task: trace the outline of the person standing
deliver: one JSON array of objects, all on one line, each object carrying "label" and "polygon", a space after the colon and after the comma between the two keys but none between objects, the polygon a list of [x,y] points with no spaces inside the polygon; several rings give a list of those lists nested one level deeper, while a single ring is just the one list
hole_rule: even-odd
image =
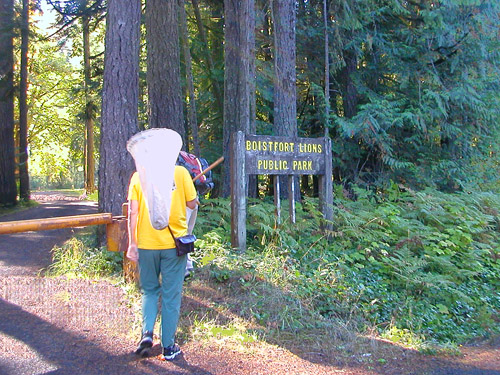
[{"label": "person standing", "polygon": [[[140,284],[142,295],[142,336],[135,353],[142,356],[147,356],[153,344],[153,334],[154,326],[158,313],[158,299],[161,294],[161,317],[160,336],[162,348],[162,356],[164,360],[171,360],[181,353],[180,347],[175,343],[175,334],[179,318],[183,283],[187,259],[186,255],[177,256],[174,240],[168,228],[157,230],[152,227],[146,202],[141,187],[138,174],[136,171],[132,176],[129,186],[128,196],[129,206],[128,228],[129,236],[129,245],[127,251],[127,257],[133,261],[138,262]],[[174,175],[175,186],[172,192],[169,222],[169,226],[175,236],[179,237],[187,234],[186,207],[193,209],[198,205],[197,193],[189,173],[184,167],[175,166]]]}]

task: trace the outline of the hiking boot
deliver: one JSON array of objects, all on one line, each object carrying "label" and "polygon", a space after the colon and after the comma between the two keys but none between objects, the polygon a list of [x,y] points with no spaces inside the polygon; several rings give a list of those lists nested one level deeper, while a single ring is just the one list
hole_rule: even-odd
[{"label": "hiking boot", "polygon": [[135,352],[135,354],[139,355],[143,357],[149,356],[151,347],[153,346],[153,332],[151,331],[147,331],[143,333],[141,340]]},{"label": "hiking boot", "polygon": [[163,358],[161,359],[168,360],[173,360],[177,355],[181,354],[181,350],[179,346],[176,344],[174,344],[168,347],[164,348],[163,349]]}]

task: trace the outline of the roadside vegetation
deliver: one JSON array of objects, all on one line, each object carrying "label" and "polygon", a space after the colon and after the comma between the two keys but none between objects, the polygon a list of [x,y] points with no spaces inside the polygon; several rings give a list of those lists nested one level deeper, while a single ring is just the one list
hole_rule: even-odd
[{"label": "roadside vegetation", "polygon": [[53,262],[44,273],[47,276],[63,276],[82,278],[94,278],[118,276],[121,271],[121,264],[122,254],[108,251],[104,248],[99,248],[96,227],[88,227],[83,232],[67,241],[61,247],[57,246],[52,249],[52,256]]},{"label": "roadside vegetation", "polygon": [[[393,184],[384,190],[376,191],[352,188],[347,199],[342,188],[337,188],[332,231],[322,231],[317,200],[308,198],[297,206],[297,223],[276,225],[272,201],[251,201],[248,208],[248,250],[243,254],[230,249],[230,201],[222,199],[205,200],[202,204],[195,231],[199,239],[194,257],[196,270],[186,283],[185,294],[197,307],[181,314],[180,333],[183,341],[207,339],[238,344],[261,340],[280,344],[300,341],[318,349],[341,347],[341,343],[365,336],[380,337],[405,346],[426,351],[458,348],[461,343],[480,338],[488,338],[500,333],[500,197],[494,193],[468,192],[450,194],[429,189],[418,192]],[[55,262],[50,273],[89,277],[120,275],[120,255],[98,249],[92,232],[81,238],[74,239],[54,251]],[[136,288],[130,298],[140,298]]]},{"label": "roadside vegetation", "polygon": [[0,216],[1,216],[24,210],[35,206],[39,204],[36,201],[32,200],[24,201],[25,200],[21,200],[14,206],[0,206]]}]

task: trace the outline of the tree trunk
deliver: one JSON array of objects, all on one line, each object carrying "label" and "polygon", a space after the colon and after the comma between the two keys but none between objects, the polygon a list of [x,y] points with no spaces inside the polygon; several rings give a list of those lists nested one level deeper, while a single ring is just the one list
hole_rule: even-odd
[{"label": "tree trunk", "polygon": [[248,16],[248,27],[246,27],[246,31],[249,48],[249,78],[248,82],[249,86],[249,104],[250,108],[249,123],[249,134],[256,134],[256,64],[255,60],[256,50],[255,43],[256,45],[255,33],[256,27],[255,4],[255,0],[248,0],[249,15]]},{"label": "tree trunk", "polygon": [[146,6],[146,29],[147,51],[147,76],[149,107],[149,124],[151,128],[159,127],[172,129],[179,133],[186,144],[182,102],[182,93],[180,75],[180,63],[178,21],[178,0],[148,0]]},{"label": "tree trunk", "polygon": [[14,0],[0,0],[0,146],[0,205],[16,205],[17,191],[15,177],[15,156],[14,133],[14,113],[13,80],[13,22]]},{"label": "tree trunk", "polygon": [[[185,0],[179,0],[179,13],[181,24],[181,38],[183,46],[184,55],[186,70],[186,77],[189,97],[188,112],[188,121],[191,132],[193,146],[192,149],[195,155],[200,156],[200,147],[198,133],[198,125],[196,107],[196,101],[194,87],[192,68],[191,55],[190,50],[186,16],[185,5]],[[189,149],[186,144],[186,149],[189,150]]]},{"label": "tree trunk", "polygon": [[325,42],[324,40],[325,75],[325,85],[324,89],[325,101],[325,113],[324,132],[324,136],[328,138],[329,132],[329,125],[330,113],[330,83],[329,50],[329,46],[328,23],[328,13],[327,0],[323,0],[323,12],[324,30],[324,34]]},{"label": "tree trunk", "polygon": [[342,71],[342,76],[341,81],[343,84],[343,100],[344,114],[346,118],[351,118],[355,116],[357,112],[358,96],[357,92],[352,75],[356,73],[357,60],[354,53],[348,51],[344,51],[344,58],[346,66]]},{"label": "tree trunk", "polygon": [[[249,0],[249,6],[250,10],[249,17],[249,25],[247,30],[248,38],[248,42],[250,46],[249,73],[249,93],[250,97],[249,102],[250,108],[249,127],[248,134],[256,134],[256,64],[255,57],[256,53],[255,42],[256,44],[255,35],[256,26],[255,5],[255,0]],[[250,175],[248,178],[248,196],[252,198],[258,198],[258,184],[257,175]]]},{"label": "tree trunk", "polygon": [[210,52],[209,46],[204,26],[199,8],[198,0],[192,0],[193,7],[196,20],[197,21],[198,31],[203,44],[205,47],[204,51],[205,51],[206,56],[207,70],[208,68],[210,78],[212,82],[213,92],[218,112],[221,111],[222,116],[223,104],[222,91],[220,87],[219,83],[213,74],[214,68],[214,64],[212,56]]},{"label": "tree trunk", "polygon": [[274,90],[274,123],[275,135],[280,136],[297,137],[296,102],[296,73],[295,66],[296,62],[295,11],[293,0],[273,0],[274,44],[275,71]]},{"label": "tree trunk", "polygon": [[[274,64],[275,68],[274,87],[274,131],[276,136],[297,137],[298,133],[297,126],[296,93],[296,44],[295,27],[296,23],[295,4],[294,0],[272,0],[272,15],[274,27]],[[283,175],[280,179],[280,196],[284,197],[288,195],[287,184],[287,177]],[[300,189],[296,188],[295,199],[300,198]],[[295,178],[296,187],[298,185],[298,178]]]},{"label": "tree trunk", "polygon": [[29,0],[23,0],[22,18],[21,25],[21,57],[20,76],[19,99],[19,184],[20,199],[28,201],[30,197],[30,188],[28,168],[28,110],[27,101],[28,79],[28,55],[29,33]]},{"label": "tree trunk", "polygon": [[90,17],[86,15],[82,17],[83,31],[84,73],[85,108],[85,172],[85,189],[88,194],[94,193],[95,189],[94,181],[95,177],[94,144],[94,103],[90,92],[91,88],[90,44],[90,32],[89,27]]},{"label": "tree trunk", "polygon": [[[225,64],[224,87],[224,114],[223,137],[223,153],[226,160],[230,160],[230,140],[233,133],[240,130],[246,133],[249,131],[250,105],[250,55],[251,51],[250,42],[248,34],[250,26],[250,12],[254,11],[253,7],[250,9],[250,1],[246,0],[237,1],[229,0],[224,0],[225,27]],[[225,163],[223,171],[223,187],[222,196],[227,197],[230,193],[230,163]]]},{"label": "tree trunk", "polygon": [[141,0],[109,0],[106,24],[105,55],[102,102],[99,180],[99,212],[109,212],[115,215],[122,215],[122,204],[127,200],[127,190],[130,178],[134,168],[133,159],[126,149],[126,143],[131,136],[138,131],[139,54],[140,40]]}]

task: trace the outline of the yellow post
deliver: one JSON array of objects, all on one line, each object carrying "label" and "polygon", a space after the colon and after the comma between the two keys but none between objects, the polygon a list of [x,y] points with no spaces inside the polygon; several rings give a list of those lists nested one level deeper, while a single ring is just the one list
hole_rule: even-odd
[{"label": "yellow post", "polygon": [[112,222],[106,225],[107,249],[110,251],[118,252],[127,250],[128,243],[127,228],[127,218],[124,216],[114,216]]}]

